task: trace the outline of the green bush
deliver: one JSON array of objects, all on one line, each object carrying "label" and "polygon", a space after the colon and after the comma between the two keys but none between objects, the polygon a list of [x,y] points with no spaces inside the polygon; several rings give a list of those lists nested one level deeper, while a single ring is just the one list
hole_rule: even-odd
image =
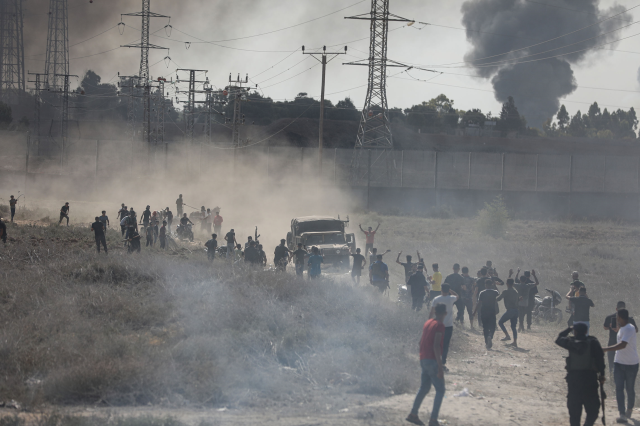
[{"label": "green bush", "polygon": [[502,238],[505,236],[509,220],[509,214],[506,206],[501,196],[497,196],[491,203],[485,203],[485,208],[479,212],[477,221],[478,229],[481,234],[497,238]]}]

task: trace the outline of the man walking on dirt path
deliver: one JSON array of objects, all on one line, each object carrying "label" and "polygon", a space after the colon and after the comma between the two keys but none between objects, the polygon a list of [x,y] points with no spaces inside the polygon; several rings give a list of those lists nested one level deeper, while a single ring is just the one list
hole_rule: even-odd
[{"label": "man walking on dirt path", "polygon": [[285,238],[280,240],[280,245],[277,246],[274,251],[274,264],[277,270],[286,271],[286,266],[290,259],[291,251],[285,246],[286,242]]},{"label": "man walking on dirt path", "polygon": [[97,248],[97,253],[100,254],[100,245],[103,245],[105,254],[109,254],[108,253],[106,242],[105,231],[106,233],[106,228],[104,224],[99,217],[95,217],[95,222],[91,226],[92,231],[94,232],[95,240]]},{"label": "man walking on dirt path", "polygon": [[362,270],[367,263],[365,257],[361,253],[361,249],[357,247],[355,255],[354,253],[349,256],[353,257],[353,265],[351,271],[351,275],[353,282],[359,285],[360,283],[360,279],[362,274]]},{"label": "man walking on dirt path", "polygon": [[[573,297],[579,297],[579,289],[586,286],[579,279],[579,273],[575,270],[572,274],[572,281],[570,284],[570,289],[569,294]],[[571,314],[567,322],[569,326],[573,325],[574,317],[574,308],[570,301],[567,308],[567,312]]]},{"label": "man walking on dirt path", "polygon": [[[539,283],[534,270],[532,270],[532,275],[535,279],[535,283],[531,284],[528,283],[527,275],[520,276],[520,280],[518,284],[514,284],[514,287],[520,296],[518,301],[519,319],[519,331],[524,333],[524,326],[525,316],[527,315],[529,304],[529,294],[532,289],[536,287]],[[512,268],[509,272],[509,279],[513,274]],[[519,267],[516,274],[516,280],[520,272]]]},{"label": "man walking on dirt path", "polygon": [[433,385],[436,392],[428,426],[439,426],[438,418],[440,409],[445,393],[444,368],[442,358],[442,350],[444,338],[445,328],[443,321],[447,314],[446,307],[443,303],[435,307],[435,319],[430,319],[424,324],[422,336],[420,343],[421,386],[415,398],[412,410],[406,419],[409,422],[421,426],[426,425],[419,419],[418,412],[421,404]]},{"label": "man walking on dirt path", "polygon": [[292,257],[294,260],[295,264],[296,276],[303,276],[304,271],[305,259],[309,254],[303,247],[303,243],[298,243],[298,249],[292,253]]},{"label": "man walking on dirt path", "polygon": [[308,258],[309,274],[309,278],[314,279],[318,278],[321,274],[321,266],[324,262],[323,258],[320,254],[320,252],[318,248],[314,246],[312,249],[312,255]]},{"label": "man walking on dirt path", "polygon": [[[608,346],[614,346],[617,342],[617,334],[619,330],[617,322],[617,311],[621,309],[626,309],[626,305],[624,301],[618,301],[616,308],[616,313],[610,315],[605,318],[604,325],[604,330],[608,330],[609,332]],[[612,351],[607,352],[610,375],[613,376],[614,364],[615,353],[616,352]],[[633,325],[637,334],[638,328],[635,321],[632,317],[629,317],[629,323]]]},{"label": "man walking on dirt path", "polygon": [[366,238],[366,240],[365,253],[369,253],[373,248],[375,235],[378,230],[380,226],[380,223],[378,223],[376,228],[374,231],[372,227],[368,227],[368,230],[366,231],[362,228],[361,223],[359,226],[360,230],[365,234]]},{"label": "man walking on dirt path", "polygon": [[[475,279],[469,275],[469,271],[468,267],[461,267],[462,275],[464,283],[461,295],[462,302],[467,312],[469,319],[470,327],[472,330],[474,329],[472,313],[473,311],[473,305],[475,285]],[[464,322],[464,315],[463,313],[461,324],[465,323]]]},{"label": "man walking on dirt path", "polygon": [[10,222],[13,223],[16,209],[17,199],[14,198],[14,195],[11,195],[9,200],[11,217]]},{"label": "man walking on dirt path", "polygon": [[433,274],[430,279],[431,283],[431,288],[429,297],[432,302],[433,299],[441,294],[441,286],[443,278],[441,273],[439,271],[439,265],[436,263],[432,264]]},{"label": "man walking on dirt path", "polygon": [[3,218],[0,217],[0,239],[4,242],[2,243],[6,244],[7,238],[7,228],[5,222],[4,223]]},{"label": "man walking on dirt path", "polygon": [[512,339],[505,327],[505,322],[510,321],[513,334],[513,343],[510,344],[517,348],[517,323],[519,316],[518,303],[520,296],[514,288],[514,279],[510,278],[507,281],[507,289],[502,291],[502,292],[496,301],[504,300],[505,311],[498,323],[501,330],[505,333],[505,337],[500,341],[508,341]]},{"label": "man walking on dirt path", "polygon": [[226,242],[227,246],[227,250],[226,257],[227,259],[231,258],[233,261],[234,255],[234,249],[237,243],[236,241],[234,228],[232,229],[225,235],[224,239]]},{"label": "man walking on dirt path", "polygon": [[415,310],[417,312],[421,310],[423,306],[425,295],[426,297],[426,290],[428,287],[428,283],[426,278],[424,274],[424,267],[421,263],[418,267],[416,272],[411,275],[407,283],[411,293],[412,299],[412,310]]},{"label": "man walking on dirt path", "polygon": [[382,294],[389,286],[389,277],[388,266],[382,261],[383,255],[378,254],[376,262],[370,265],[369,271],[370,269],[371,284],[378,288]]},{"label": "man walking on dirt path", "polygon": [[182,196],[182,194],[179,194],[179,196],[177,200],[176,201],[177,211],[178,217],[182,217],[183,213],[183,206],[184,202]]},{"label": "man walking on dirt path", "polygon": [[220,217],[219,211],[215,211],[215,216],[213,220],[214,228],[214,232],[218,234],[222,233],[221,232],[221,226],[223,222],[223,219],[221,215]]},{"label": "man walking on dirt path", "polygon": [[60,210],[60,217],[58,225],[60,225],[61,224],[62,220],[66,218],[67,226],[69,226],[69,213],[70,209],[69,202],[67,202],[62,206]]},{"label": "man walking on dirt path", "polygon": [[407,254],[406,259],[406,263],[404,263],[400,262],[400,257],[402,254],[402,252],[399,252],[396,261],[396,263],[401,265],[404,269],[405,277],[405,285],[409,280],[412,275],[415,271],[414,268],[415,270],[416,263],[412,263],[412,256]]},{"label": "man walking on dirt path", "polygon": [[453,332],[454,315],[453,311],[453,307],[459,299],[459,295],[450,289],[450,284],[444,283],[441,288],[442,295],[433,299],[432,306],[430,314],[430,318],[434,318],[435,312],[435,307],[441,304],[446,305],[447,314],[443,321],[445,328],[444,340],[442,354],[442,364],[445,372],[449,371],[446,365],[446,363],[449,347]]},{"label": "man walking on dirt path", "polygon": [[[617,420],[618,423],[626,423],[631,418],[635,401],[635,383],[638,372],[640,361],[637,349],[636,330],[629,320],[629,312],[625,309],[619,309],[617,312],[617,323],[619,329],[617,335],[617,345],[602,348],[606,352],[615,351],[614,364],[614,379],[615,383],[617,404],[620,415]],[[627,394],[627,403],[625,411],[625,390]]]},{"label": "man walking on dirt path", "polygon": [[485,289],[481,291],[478,297],[478,303],[473,313],[474,317],[479,310],[480,313],[486,349],[491,350],[493,343],[492,343],[496,327],[496,310],[497,304],[496,300],[499,296],[499,292],[495,289],[495,285],[492,280],[487,280]]},{"label": "man walking on dirt path", "polygon": [[579,323],[583,323],[587,325],[587,336],[589,335],[590,321],[590,308],[595,306],[592,300],[588,298],[586,288],[583,286],[579,288],[579,296],[577,297],[571,296],[571,291],[565,296],[570,302],[572,304],[574,312],[573,317],[573,325]]},{"label": "man walking on dirt path", "polygon": [[[587,324],[579,323],[562,331],[554,342],[559,346],[569,351],[569,355],[566,359],[566,367],[567,372],[566,379],[568,387],[567,403],[570,419],[570,426],[580,426],[583,405],[586,413],[585,426],[593,426],[598,417],[600,406],[600,398],[598,394],[598,386],[605,383],[605,369],[603,349],[596,338],[587,336]],[[573,329],[574,337],[568,335]]]},{"label": "man walking on dirt path", "polygon": [[[449,275],[445,278],[444,283],[448,284],[453,292],[458,295],[461,295],[464,284],[464,280],[460,273],[460,266],[457,262],[453,266],[453,273]],[[462,324],[464,321],[464,310],[465,308],[464,303],[461,297],[459,297],[455,304],[457,309],[457,313],[455,321]]]}]

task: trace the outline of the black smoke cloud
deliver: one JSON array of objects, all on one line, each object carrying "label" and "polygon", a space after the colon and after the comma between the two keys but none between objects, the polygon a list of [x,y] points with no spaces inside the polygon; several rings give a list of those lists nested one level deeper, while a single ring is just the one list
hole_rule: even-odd
[{"label": "black smoke cloud", "polygon": [[[478,75],[491,80],[497,101],[505,102],[509,96],[513,96],[520,111],[527,119],[529,125],[539,127],[559,109],[561,98],[573,92],[577,88],[572,66],[585,61],[588,54],[602,44],[619,38],[621,32],[594,37],[631,23],[632,17],[628,12],[600,24],[596,22],[624,11],[624,7],[617,5],[605,10],[599,9],[599,0],[558,0],[553,2],[555,8],[522,0],[469,0],[462,4],[463,22],[467,31],[467,39],[472,45],[472,49],[465,55],[465,59],[476,71]],[[535,60],[561,54],[568,54],[551,59]],[[503,62],[520,58],[520,64]],[[564,35],[590,25],[594,25],[572,34]],[[541,42],[560,37],[546,44]],[[612,44],[603,47],[613,48]]]}]

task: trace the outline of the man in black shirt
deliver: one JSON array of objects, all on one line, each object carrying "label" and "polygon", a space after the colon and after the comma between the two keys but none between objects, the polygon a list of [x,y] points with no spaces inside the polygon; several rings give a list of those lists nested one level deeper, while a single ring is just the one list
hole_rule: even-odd
[{"label": "man in black shirt", "polygon": [[168,227],[167,228],[169,233],[171,233],[171,226],[173,218],[173,214],[169,209],[169,207],[166,207],[164,214],[164,216],[167,222]]},{"label": "man in black shirt", "polygon": [[589,313],[590,308],[595,306],[592,300],[587,297],[587,289],[583,286],[579,288],[579,296],[575,297],[571,296],[572,292],[571,290],[565,297],[569,300],[573,307],[574,312],[573,317],[573,324],[574,326],[579,323],[583,323],[587,325],[587,330],[586,335],[589,335],[590,322],[590,318]]},{"label": "man in black shirt", "polygon": [[412,256],[407,254],[406,259],[406,263],[404,263],[400,262],[400,257],[402,253],[403,252],[399,252],[396,261],[396,263],[401,265],[404,269],[405,277],[405,283],[407,283],[409,279],[412,275],[414,272],[414,268],[416,264],[412,262]]},{"label": "man in black shirt", "polygon": [[504,290],[496,300],[497,301],[504,300],[505,312],[499,321],[498,324],[506,336],[500,341],[507,341],[512,340],[504,325],[506,321],[510,321],[512,331],[514,337],[512,346],[517,347],[517,324],[519,311],[518,310],[518,303],[520,296],[514,288],[514,280],[510,278],[507,281],[507,290]]},{"label": "man in black shirt", "polygon": [[[605,318],[604,325],[604,329],[609,331],[609,337],[607,346],[612,346],[617,344],[617,335],[619,328],[616,318],[617,316],[617,311],[621,309],[626,309],[626,305],[624,301],[618,301],[616,308],[616,313],[610,315]],[[610,374],[613,375],[614,366],[615,350],[607,352]],[[629,316],[629,323],[633,325],[636,330],[636,334],[638,332],[638,328],[633,318]]]},{"label": "man in black shirt", "polygon": [[105,233],[106,229],[104,224],[99,217],[95,217],[95,222],[91,226],[92,231],[94,232],[95,240],[97,248],[97,252],[100,253],[100,244],[104,247],[105,254],[109,254],[108,253],[106,242]]},{"label": "man in black shirt", "polygon": [[469,319],[471,329],[474,329],[472,315],[474,302],[473,301],[474,297],[475,285],[475,279],[469,275],[469,271],[468,267],[462,267],[462,276],[464,283],[462,291],[460,294],[463,304],[466,309]]},{"label": "man in black shirt", "polygon": [[[579,273],[575,270],[572,274],[572,281],[570,284],[570,289],[569,293],[570,293],[572,297],[577,297],[580,288],[586,286],[579,279]],[[569,327],[573,325],[574,317],[574,310],[570,301],[567,307],[567,311],[571,314],[567,322]]]},{"label": "man in black shirt", "polygon": [[[515,284],[514,287],[519,294],[520,298],[518,302],[519,318],[519,331],[524,332],[524,324],[525,316],[527,316],[529,311],[529,293],[535,288],[539,285],[538,279],[535,273],[535,270],[532,270],[532,275],[535,279],[535,283],[529,284],[527,276],[525,275],[520,276],[519,283]],[[516,276],[517,280],[520,271],[519,267]],[[511,277],[513,270],[509,270],[509,277]]]},{"label": "man in black shirt", "polygon": [[177,213],[180,218],[183,214],[183,206],[184,202],[182,196],[182,194],[179,194],[179,198],[176,200],[177,212]]},{"label": "man in black shirt", "polygon": [[205,246],[207,249],[208,260],[213,260],[215,257],[215,253],[218,245],[217,240],[217,234],[213,233],[215,234],[212,234],[212,238],[205,243]]},{"label": "man in black shirt", "polygon": [[[445,278],[444,283],[449,284],[450,288],[457,294],[459,295],[463,292],[462,288],[465,284],[464,278],[460,275],[460,266],[457,262],[453,266],[453,273],[449,275]],[[453,304],[457,307],[457,313],[455,321],[460,322],[460,324],[464,324],[464,314],[465,306],[464,302],[460,296],[457,301]]]},{"label": "man in black shirt", "polygon": [[235,234],[234,229],[231,229],[225,236],[224,238],[227,244],[227,250],[226,257],[231,259],[234,260],[234,253],[235,247],[237,243],[235,238]]},{"label": "man in black shirt", "polygon": [[359,284],[362,270],[367,263],[365,257],[361,253],[361,249],[357,247],[355,255],[354,253],[349,256],[353,257],[353,264],[351,272],[352,279],[354,283]]},{"label": "man in black shirt", "polygon": [[[488,272],[487,268],[483,267],[479,272],[480,277],[476,281],[476,288],[473,296],[476,304],[479,298],[479,294],[487,288],[487,283],[492,283],[491,278],[487,276]],[[482,327],[482,315],[478,315],[478,321],[479,327]],[[475,309],[479,311],[477,304]]]},{"label": "man in black shirt", "polygon": [[298,243],[298,249],[291,254],[294,260],[295,264],[296,271],[296,275],[303,276],[304,269],[305,259],[309,254],[303,247],[303,243]]},{"label": "man in black shirt", "polygon": [[423,272],[424,270],[423,265],[418,265],[418,268],[416,272],[412,274],[407,283],[407,286],[410,287],[412,298],[412,310],[420,311],[422,309],[426,292],[426,287],[429,285]]},{"label": "man in black shirt", "polygon": [[492,342],[496,327],[496,308],[497,304],[496,300],[499,296],[499,292],[495,289],[495,285],[492,280],[488,279],[485,283],[486,288],[478,294],[478,303],[473,314],[474,315],[479,311],[482,318],[483,333],[487,350],[491,350],[492,346]]},{"label": "man in black shirt", "polygon": [[280,244],[275,248],[274,253],[274,264],[277,270],[286,271],[286,266],[289,261],[291,251],[285,246],[286,242],[286,239],[281,239]]},{"label": "man in black shirt", "polygon": [[139,223],[142,224],[143,224],[145,230],[149,226],[151,214],[150,207],[151,206],[147,205],[145,210],[143,211],[142,216],[142,222]]},{"label": "man in black shirt", "polygon": [[255,241],[251,241],[249,244],[249,247],[246,247],[244,253],[244,261],[245,263],[249,263],[252,265],[258,265],[260,262],[260,255],[256,247]]},{"label": "man in black shirt", "polygon": [[66,202],[64,206],[61,207],[60,212],[60,217],[58,225],[60,225],[62,221],[62,220],[66,218],[67,226],[69,226],[69,212],[70,208],[69,206],[69,202]]},{"label": "man in black shirt", "polygon": [[2,243],[6,244],[7,238],[7,230],[6,225],[0,216],[0,239],[4,242]]},{"label": "man in black shirt", "polygon": [[[570,417],[570,426],[580,426],[583,405],[586,413],[585,426],[593,426],[598,417],[600,402],[598,391],[599,383],[604,384],[605,376],[604,352],[598,340],[594,337],[587,337],[587,324],[578,323],[574,326],[568,328],[559,334],[555,342],[559,346],[569,351],[569,355],[566,359],[566,367],[567,372],[566,379],[568,386],[567,405]],[[567,336],[573,329],[574,337]]]},{"label": "man in black shirt", "polygon": [[260,262],[262,266],[266,266],[267,264],[267,257],[265,251],[263,250],[263,246],[262,244],[258,244],[257,247],[259,253],[260,261]]},{"label": "man in black shirt", "polygon": [[128,253],[133,253],[134,251],[141,252],[141,237],[138,232],[135,228],[130,228],[130,229],[129,233],[127,237],[127,240],[129,243]]},{"label": "man in black shirt", "polygon": [[11,218],[10,220],[12,223],[15,215],[17,200],[17,199],[14,198],[14,195],[11,195],[10,198],[9,202],[10,206]]}]

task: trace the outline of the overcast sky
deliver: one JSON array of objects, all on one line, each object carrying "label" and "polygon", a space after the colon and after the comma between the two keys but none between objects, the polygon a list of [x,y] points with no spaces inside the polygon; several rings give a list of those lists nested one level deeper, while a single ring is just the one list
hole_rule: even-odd
[{"label": "overcast sky", "polygon": [[[154,78],[161,76],[176,78],[176,67],[209,70],[208,77],[215,86],[224,87],[230,73],[248,73],[253,82],[258,83],[265,95],[277,99],[293,99],[298,92],[307,92],[312,96],[319,96],[321,68],[314,59],[300,53],[300,47],[315,48],[326,45],[338,50],[347,44],[349,56],[338,57],[328,65],[326,93],[334,103],[349,96],[361,109],[366,92],[367,67],[347,66],[341,63],[367,57],[369,29],[368,21],[347,20],[343,17],[369,12],[370,1],[343,0],[151,0],[152,11],[171,16],[172,31],[169,37],[164,27],[169,21],[163,18],[151,19],[152,44],[169,47],[171,51],[152,50],[150,54],[151,73]],[[140,53],[137,49],[116,48],[120,45],[139,41],[140,17],[123,17],[124,34],[120,35],[117,26],[121,13],[140,11],[141,2],[136,0],[69,0],[69,32],[71,73],[81,75],[90,69],[101,75],[104,81],[117,82],[117,72],[127,75],[138,73]],[[594,100],[610,109],[637,107],[639,91],[637,75],[640,56],[639,37],[633,37],[615,44],[615,52],[601,50],[589,53],[581,63],[572,65],[578,89],[562,100],[571,114],[580,108],[584,113]],[[455,100],[455,107],[461,109],[480,108],[484,112],[499,113],[500,103],[495,99],[491,82],[481,78],[412,70],[388,79],[387,94],[390,107],[406,108],[443,93]],[[396,61],[429,66],[460,62],[471,47],[463,30],[415,24],[411,28],[392,22],[390,26],[388,57]],[[464,0],[391,0],[391,12],[407,18],[439,25],[463,28],[461,8]],[[32,72],[43,72],[48,0],[26,0],[25,32],[27,68]],[[599,5],[602,10],[617,4],[629,9],[637,4],[629,0],[601,0]],[[299,24],[351,6],[343,11],[288,29],[250,38],[243,38]],[[574,13],[557,7],[535,5],[550,15]],[[616,33],[620,38],[640,33],[640,27],[632,26]],[[474,69],[462,67],[443,71],[458,74],[474,75]],[[539,0],[550,5],[578,3],[574,0]],[[198,43],[198,39],[211,41],[241,38],[217,43]],[[389,68],[389,76],[403,72],[402,68]],[[523,47],[542,40],[522,40]],[[172,60],[168,68],[162,58],[168,55]],[[432,79],[428,84],[413,79]],[[559,29],[567,33],[578,28]],[[626,91],[597,90],[593,87]],[[640,8],[629,12],[635,17]],[[192,42],[187,50],[184,41]]]}]

